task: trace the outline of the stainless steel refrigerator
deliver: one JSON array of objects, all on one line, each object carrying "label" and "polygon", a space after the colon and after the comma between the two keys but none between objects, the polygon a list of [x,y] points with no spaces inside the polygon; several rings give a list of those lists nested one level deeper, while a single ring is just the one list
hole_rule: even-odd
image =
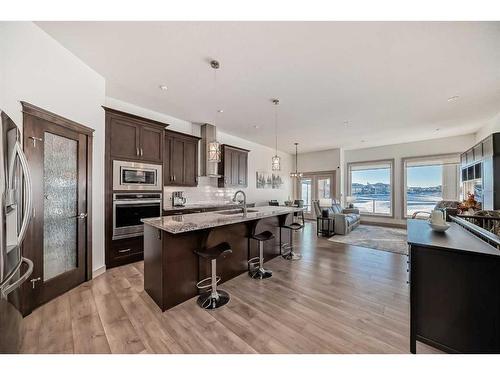
[{"label": "stainless steel refrigerator", "polygon": [[32,194],[31,179],[28,164],[22,149],[19,130],[7,114],[1,111],[0,146],[0,206],[1,210],[0,217],[0,353],[16,353],[19,348],[22,316],[16,307],[16,296],[22,283],[29,278],[33,270],[33,265],[32,261],[23,257],[21,251],[21,245],[32,216]]}]

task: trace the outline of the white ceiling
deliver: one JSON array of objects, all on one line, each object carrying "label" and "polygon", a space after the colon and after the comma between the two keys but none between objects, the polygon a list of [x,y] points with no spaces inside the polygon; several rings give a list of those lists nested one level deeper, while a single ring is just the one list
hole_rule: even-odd
[{"label": "white ceiling", "polygon": [[[214,122],[216,107],[225,111],[217,116],[216,125],[224,131],[274,148],[273,107],[269,99],[279,96],[279,149],[293,152],[293,142],[297,141],[301,152],[341,147],[356,148],[472,133],[500,111],[500,22],[37,22],[41,27],[105,78],[109,96],[193,122]],[[213,57],[222,63],[217,75],[217,104],[214,99],[214,74],[208,62]],[[169,87],[166,92],[157,88],[161,83]],[[447,98],[459,95],[459,100],[448,102]]]}]

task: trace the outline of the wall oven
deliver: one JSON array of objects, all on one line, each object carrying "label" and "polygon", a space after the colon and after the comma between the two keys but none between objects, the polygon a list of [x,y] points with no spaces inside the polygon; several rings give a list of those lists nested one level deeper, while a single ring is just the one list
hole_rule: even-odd
[{"label": "wall oven", "polygon": [[112,239],[114,240],[123,238],[134,237],[143,235],[143,224],[140,219],[155,217],[160,217],[162,213],[162,193],[145,193],[141,194],[133,193],[115,193],[113,196],[113,234]]},{"label": "wall oven", "polygon": [[162,166],[155,164],[149,164],[116,160],[115,160],[113,162],[113,190],[162,190]]}]

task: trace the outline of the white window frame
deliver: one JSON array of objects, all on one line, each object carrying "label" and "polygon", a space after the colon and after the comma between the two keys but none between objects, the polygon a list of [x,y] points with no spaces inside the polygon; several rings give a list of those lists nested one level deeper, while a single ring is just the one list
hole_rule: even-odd
[{"label": "white window frame", "polygon": [[395,159],[383,159],[381,160],[376,160],[356,162],[351,162],[347,163],[347,174],[346,179],[347,185],[346,189],[348,196],[352,196],[352,186],[351,182],[352,176],[352,171],[353,167],[362,167],[366,166],[367,168],[371,166],[390,166],[390,179],[391,193],[389,194],[390,200],[390,214],[378,213],[360,212],[361,216],[379,217],[390,218],[394,218],[395,192],[395,182],[394,173]]},{"label": "white window frame", "polygon": [[[460,190],[460,173],[459,169],[460,163],[460,154],[456,153],[449,154],[445,154],[431,155],[415,157],[405,157],[401,159],[402,169],[402,184],[401,188],[402,198],[402,206],[401,210],[402,218],[405,219],[409,217],[407,214],[407,166],[410,163],[416,163],[414,164],[422,163],[422,166],[429,165],[436,165],[457,164],[457,192],[461,191]],[[458,193],[456,199],[459,200],[459,195]]]}]

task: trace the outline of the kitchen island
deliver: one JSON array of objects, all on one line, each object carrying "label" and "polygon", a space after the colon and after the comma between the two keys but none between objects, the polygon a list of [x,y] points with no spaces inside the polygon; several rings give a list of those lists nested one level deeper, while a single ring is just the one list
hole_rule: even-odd
[{"label": "kitchen island", "polygon": [[[246,214],[240,209],[143,219],[144,227],[144,289],[163,311],[198,295],[196,283],[210,274],[210,262],[199,258],[193,251],[201,248],[210,247],[222,242],[229,242],[233,253],[217,262],[217,273],[221,278],[222,283],[247,271],[248,267],[247,260],[258,255],[257,241],[249,241],[248,236],[253,233],[257,233],[268,230],[275,234],[275,239],[264,243],[264,259],[267,261],[279,255],[281,239],[279,227],[292,220],[292,213],[301,211],[301,208],[267,206],[265,207],[248,208]],[[283,230],[283,238],[288,238],[287,230]]]},{"label": "kitchen island", "polygon": [[459,218],[453,218],[449,229],[443,233],[433,231],[425,220],[408,220],[408,242],[410,249],[410,351],[415,354],[417,340],[446,352],[455,353],[500,353],[500,251],[481,239],[472,232],[482,230]]}]

